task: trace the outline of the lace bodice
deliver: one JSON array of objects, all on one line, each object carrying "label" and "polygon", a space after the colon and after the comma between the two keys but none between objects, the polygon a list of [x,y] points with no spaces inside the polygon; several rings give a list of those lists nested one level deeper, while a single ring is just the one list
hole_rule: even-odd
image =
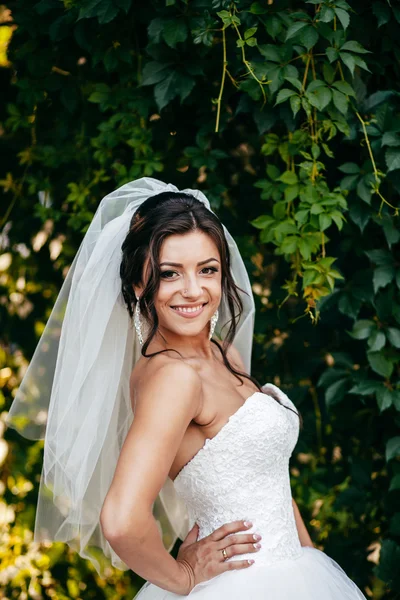
[{"label": "lace bodice", "polygon": [[[262,388],[265,393],[257,392],[250,396],[214,437],[206,440],[204,445],[180,471],[174,481],[175,489],[187,504],[190,529],[196,521],[199,526],[198,540],[204,537],[225,523],[239,519],[250,519],[254,525],[249,531],[262,534],[262,549],[255,554],[242,554],[239,558],[254,558],[258,564],[262,563],[269,564],[283,559],[299,557],[302,552],[294,516],[289,474],[289,459],[297,442],[299,431],[299,418],[294,404],[277,386],[268,383]],[[283,404],[292,408],[295,413],[280,405],[271,394],[275,394]],[[227,560],[238,560],[237,555]]]}]

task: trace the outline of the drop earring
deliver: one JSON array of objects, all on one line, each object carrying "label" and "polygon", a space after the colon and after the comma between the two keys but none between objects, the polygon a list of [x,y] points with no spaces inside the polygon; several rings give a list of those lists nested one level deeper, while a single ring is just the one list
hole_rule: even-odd
[{"label": "drop earring", "polygon": [[209,339],[211,339],[214,333],[217,321],[218,321],[219,314],[218,310],[218,308],[212,316],[210,322],[210,326]]},{"label": "drop earring", "polygon": [[135,308],[134,320],[134,324],[137,334],[140,345],[141,346],[143,345],[143,341],[142,324],[140,306],[140,300],[138,296]]}]

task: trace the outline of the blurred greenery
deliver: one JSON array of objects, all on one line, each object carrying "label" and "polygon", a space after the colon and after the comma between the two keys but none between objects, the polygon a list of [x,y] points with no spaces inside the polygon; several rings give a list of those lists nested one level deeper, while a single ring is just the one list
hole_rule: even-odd
[{"label": "blurred greenery", "polygon": [[302,412],[305,425],[291,460],[292,491],[315,544],[338,562],[369,598],[391,600],[400,596],[400,396],[399,363],[400,333],[400,270],[398,202],[400,187],[400,6],[387,0],[308,0],[235,0],[152,0],[143,4],[125,0],[18,0],[0,6],[0,84],[5,100],[0,107],[0,184],[3,191],[0,210],[0,402],[2,414],[0,448],[0,587],[5,598],[48,598],[132,598],[143,582],[132,573],[110,569],[101,580],[91,565],[61,543],[49,547],[32,542],[43,442],[30,443],[4,427],[4,417],[35,347],[72,259],[101,197],[116,187],[142,176],[153,176],[183,187],[200,187],[238,242],[252,280],[257,310],[252,372],[262,383],[270,381],[282,386]]}]

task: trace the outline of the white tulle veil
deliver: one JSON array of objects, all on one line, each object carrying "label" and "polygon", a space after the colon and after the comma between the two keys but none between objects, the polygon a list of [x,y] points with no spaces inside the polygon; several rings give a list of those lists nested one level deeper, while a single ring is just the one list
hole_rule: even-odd
[{"label": "white tulle veil", "polygon": [[[113,550],[103,535],[99,520],[102,505],[111,483],[121,448],[134,417],[129,394],[129,379],[133,366],[140,356],[140,345],[122,297],[119,270],[122,256],[121,245],[127,234],[133,213],[150,196],[166,191],[177,192],[177,187],[152,178],[144,177],[128,183],[104,197],[97,210],[68,272],[48,321],[6,419],[6,424],[31,440],[44,439],[44,458],[35,523],[34,541],[64,541],[83,557],[91,560],[100,575],[110,563],[123,571],[128,568]],[[254,303],[249,277],[235,241],[224,226],[224,231],[231,253],[231,270],[234,281],[246,293],[240,293],[244,308],[233,344],[240,353],[248,373],[250,366],[254,318]],[[176,494],[172,480],[168,477],[153,507],[165,547],[170,550],[179,536],[183,540],[191,525],[183,500]],[[223,339],[224,331],[220,329],[229,318],[224,297],[221,303],[216,331]],[[181,191],[191,194],[211,210],[207,198],[198,190],[186,189]]]}]

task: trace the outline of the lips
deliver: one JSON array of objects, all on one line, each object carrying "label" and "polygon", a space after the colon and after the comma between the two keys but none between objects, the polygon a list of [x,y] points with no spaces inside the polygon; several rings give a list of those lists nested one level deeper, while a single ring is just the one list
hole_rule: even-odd
[{"label": "lips", "polygon": [[199,303],[192,305],[183,305],[171,306],[171,309],[181,316],[188,318],[192,318],[198,316],[203,312],[204,306],[208,303]]}]

